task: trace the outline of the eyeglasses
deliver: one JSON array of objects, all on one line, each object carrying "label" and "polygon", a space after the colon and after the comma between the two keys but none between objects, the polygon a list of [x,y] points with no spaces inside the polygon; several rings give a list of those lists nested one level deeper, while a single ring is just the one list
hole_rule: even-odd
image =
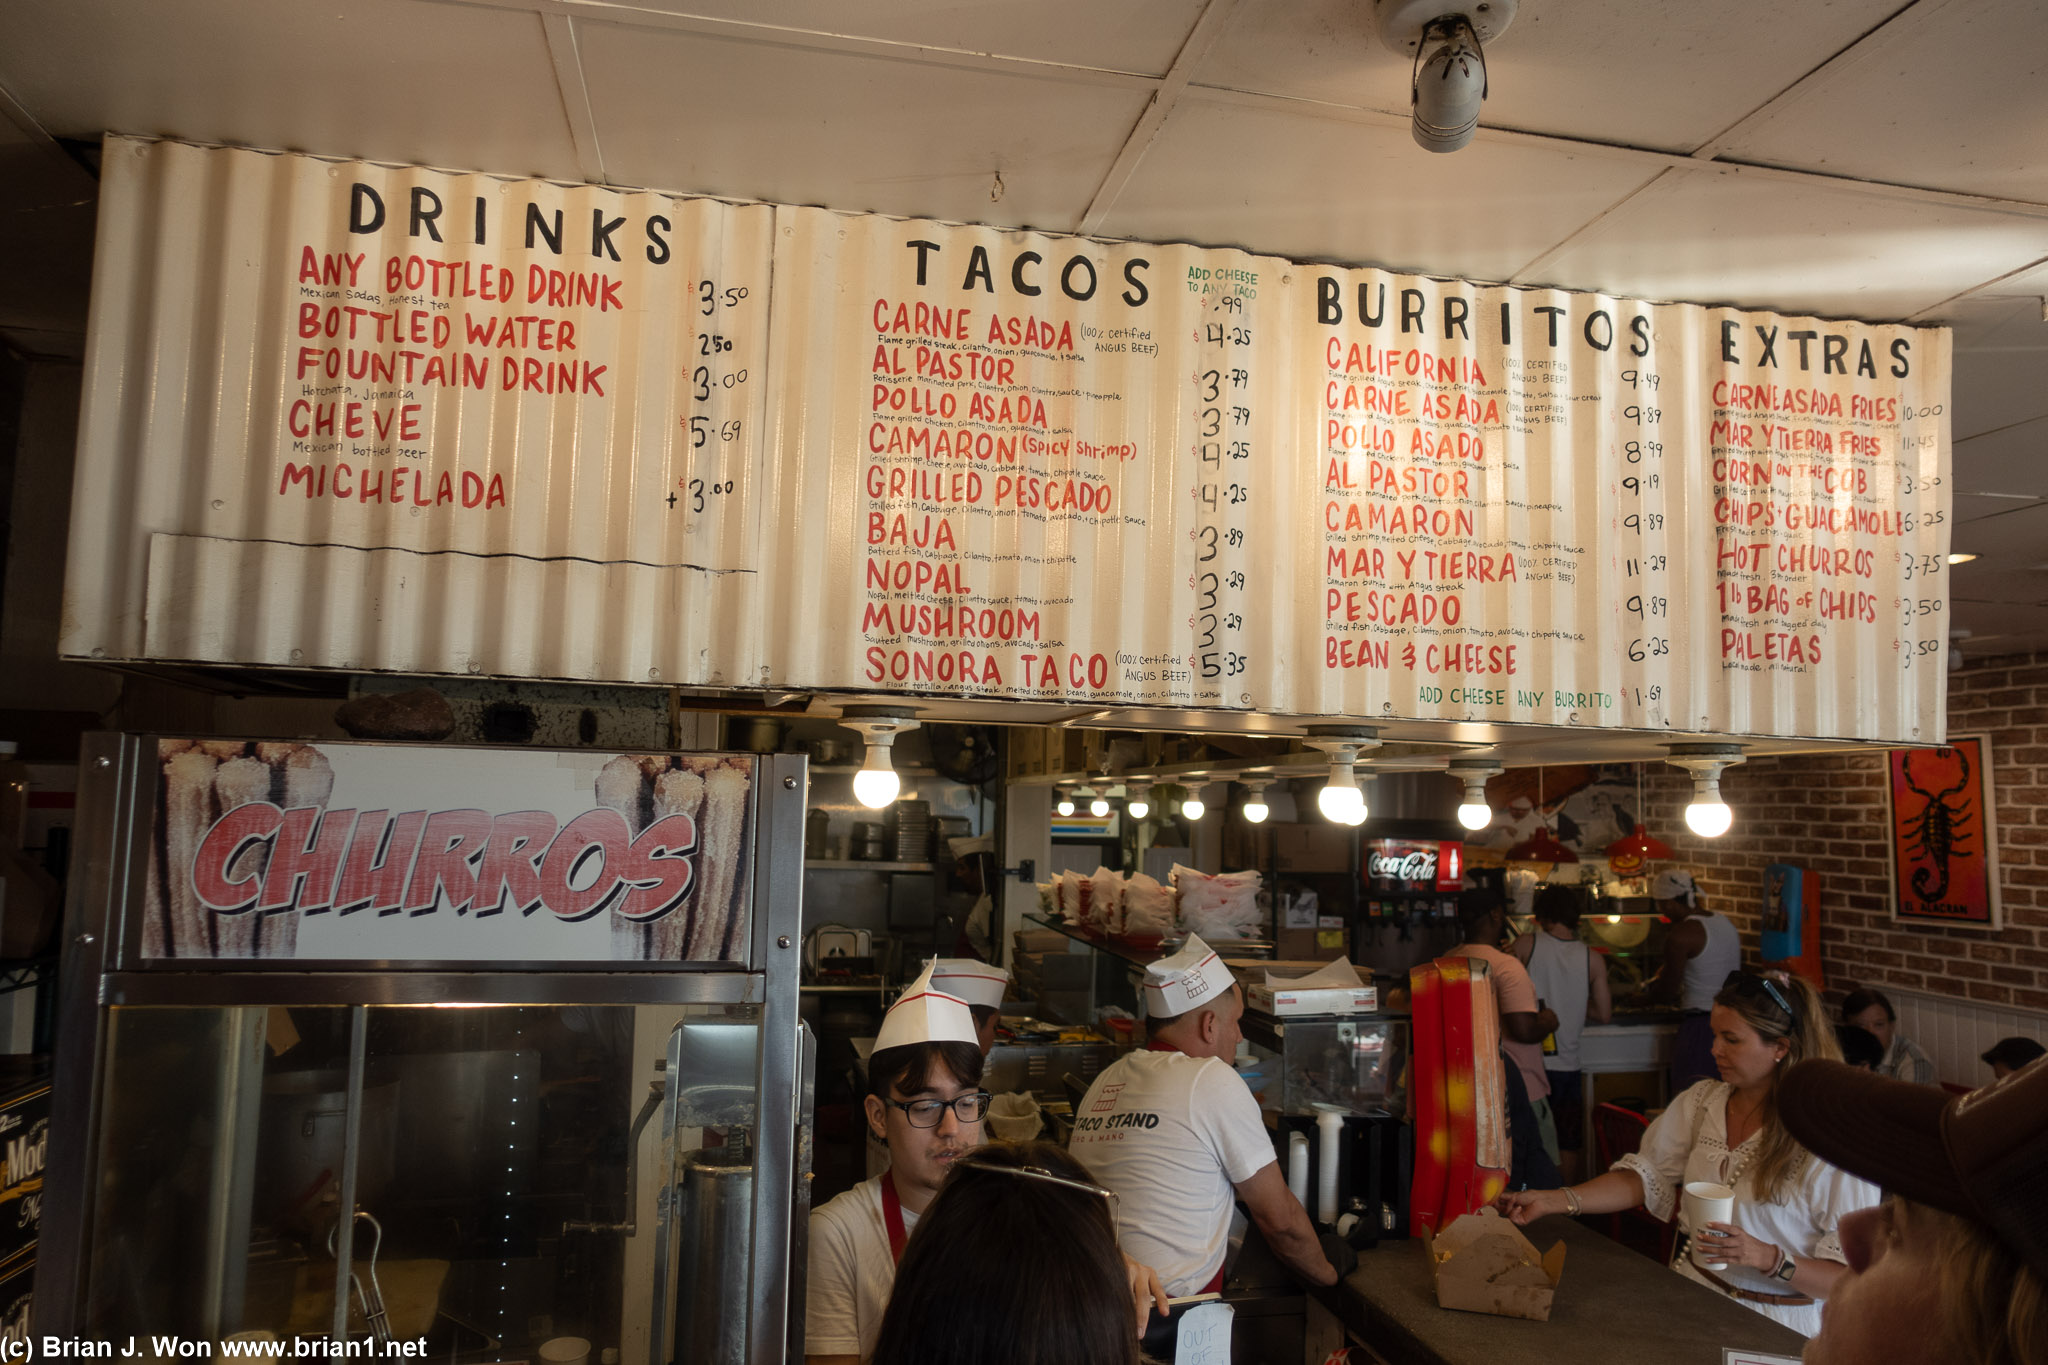
[{"label": "eyeglasses", "polygon": [[1059,1175],[1039,1166],[1020,1166],[980,1160],[970,1156],[961,1160],[956,1169],[967,1171],[1000,1173],[1062,1186],[1106,1199],[1113,1235],[1120,1236],[1119,1202],[1117,1193],[1111,1189]]},{"label": "eyeglasses", "polygon": [[885,1103],[903,1111],[910,1126],[922,1129],[936,1128],[942,1120],[943,1111],[951,1109],[958,1121],[964,1124],[980,1122],[986,1114],[992,1098],[989,1092],[976,1092],[959,1096],[952,1100],[922,1099],[907,1101],[885,1099]]},{"label": "eyeglasses", "polygon": [[1723,983],[1722,990],[1732,990],[1739,996],[1745,996],[1751,999],[1766,998],[1790,1019],[1797,1020],[1798,1013],[1788,997],[1769,977],[1738,970],[1729,974]]}]

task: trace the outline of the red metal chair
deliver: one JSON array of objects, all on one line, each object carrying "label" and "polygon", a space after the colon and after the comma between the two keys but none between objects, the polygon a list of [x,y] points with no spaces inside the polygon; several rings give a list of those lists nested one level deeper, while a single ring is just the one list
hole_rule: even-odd
[{"label": "red metal chair", "polygon": [[[1602,1171],[1609,1169],[1620,1156],[1637,1152],[1648,1125],[1648,1118],[1634,1110],[1612,1103],[1601,1103],[1594,1109],[1593,1122],[1596,1154]],[[1658,1219],[1639,1205],[1627,1211],[1608,1215],[1607,1235],[1613,1240],[1629,1244],[1623,1233],[1623,1217],[1638,1219],[1655,1231],[1659,1260],[1668,1264],[1675,1244],[1676,1222]]]}]

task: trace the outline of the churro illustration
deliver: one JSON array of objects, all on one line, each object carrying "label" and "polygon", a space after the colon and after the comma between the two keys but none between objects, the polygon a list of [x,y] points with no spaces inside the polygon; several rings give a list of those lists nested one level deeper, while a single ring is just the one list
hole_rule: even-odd
[{"label": "churro illustration", "polygon": [[738,756],[656,755],[613,757],[597,775],[594,794],[598,804],[621,812],[635,838],[656,821],[676,814],[691,817],[697,833],[691,888],[680,905],[649,925],[632,922],[615,913],[611,916],[614,957],[623,960],[708,961],[743,955],[751,889],[751,863],[744,850],[752,781],[752,760]]}]

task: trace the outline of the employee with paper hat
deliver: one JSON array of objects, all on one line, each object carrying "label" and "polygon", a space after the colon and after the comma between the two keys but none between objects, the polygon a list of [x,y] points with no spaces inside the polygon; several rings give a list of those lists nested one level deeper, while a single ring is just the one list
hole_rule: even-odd
[{"label": "employee with paper hat", "polygon": [[891,1167],[816,1209],[811,1216],[805,1351],[807,1365],[860,1361],[872,1353],[905,1240],[959,1156],[981,1144],[989,1095],[981,1089],[983,1055],[968,1002],[934,987],[934,968],[929,967],[886,1013],[869,1060],[865,1113],[870,1130],[887,1143]]},{"label": "employee with paper hat", "polygon": [[966,1002],[970,1009],[982,1054],[986,1056],[994,1044],[995,1030],[1001,1007],[1010,979],[1008,969],[978,960],[961,958],[938,958],[928,962],[928,974],[933,987]]},{"label": "employee with paper hat", "polygon": [[[1306,1212],[1287,1188],[1256,1100],[1230,1063],[1237,1050],[1244,997],[1226,965],[1199,937],[1191,934],[1182,950],[1147,967],[1144,988],[1149,1041],[1147,1049],[1128,1054],[1097,1076],[1076,1114],[1070,1148],[1120,1200],[1120,1243],[1127,1254],[1156,1267],[1170,1295],[1181,1296],[1220,1289],[1233,1204],[1240,1198],[1278,1257],[1311,1284],[1331,1285],[1339,1278]],[[1147,1352],[1157,1355],[1171,1340],[1157,1328],[1144,1340]]]},{"label": "employee with paper hat", "polygon": [[[855,1365],[871,1356],[907,1238],[960,1156],[980,1145],[990,1096],[980,1088],[984,1058],[967,1001],[935,988],[936,964],[931,964],[886,1013],[868,1064],[869,1093],[863,1101],[870,1130],[887,1143],[891,1168],[819,1207],[811,1216],[805,1340],[805,1365]],[[1164,1314],[1166,1296],[1154,1271],[1126,1255],[1125,1270],[1140,1331],[1154,1305]]]}]

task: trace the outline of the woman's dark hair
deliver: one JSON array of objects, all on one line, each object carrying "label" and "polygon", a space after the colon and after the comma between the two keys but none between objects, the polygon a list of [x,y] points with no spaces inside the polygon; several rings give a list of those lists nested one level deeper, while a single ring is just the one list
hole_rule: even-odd
[{"label": "woman's dark hair", "polygon": [[2011,1036],[2000,1040],[1981,1055],[1981,1060],[1988,1065],[2004,1065],[2012,1070],[2017,1070],[2048,1053],[2039,1041],[2021,1036]]},{"label": "woman's dark hair", "polygon": [[1532,915],[1537,922],[1555,925],[1576,932],[1587,902],[1587,895],[1578,887],[1559,885],[1545,885],[1536,891],[1532,904]]},{"label": "woman's dark hair", "polygon": [[1848,994],[1843,1001],[1842,1012],[1845,1021],[1865,1012],[1873,1006],[1881,1007],[1888,1021],[1895,1023],[1897,1018],[1896,1012],[1890,1001],[1882,992],[1872,989],[1859,989]]},{"label": "woman's dark hair", "polygon": [[959,1160],[908,1240],[870,1362],[874,1365],[1135,1365],[1139,1357],[1133,1307],[1106,1197],[1021,1172],[1025,1167],[1068,1180],[1094,1184],[1086,1167],[1052,1143],[987,1144]]}]

